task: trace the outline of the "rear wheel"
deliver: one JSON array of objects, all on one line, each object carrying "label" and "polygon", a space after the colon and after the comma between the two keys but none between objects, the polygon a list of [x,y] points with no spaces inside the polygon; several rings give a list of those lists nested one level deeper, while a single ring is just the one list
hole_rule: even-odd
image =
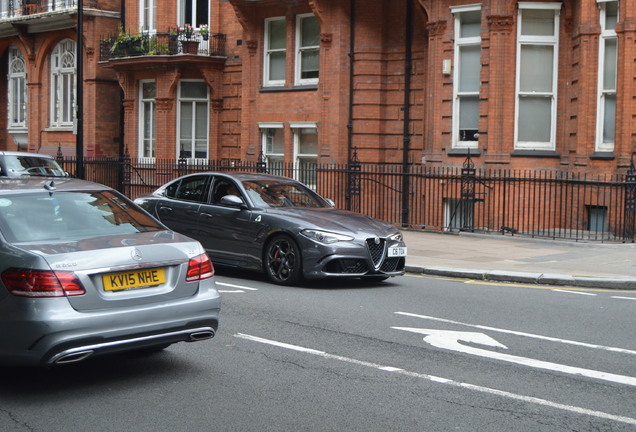
[{"label": "rear wheel", "polygon": [[300,251],[296,243],[290,236],[281,234],[272,238],[267,245],[265,253],[265,271],[269,279],[274,283],[282,285],[292,285],[298,283],[302,278],[302,264]]}]

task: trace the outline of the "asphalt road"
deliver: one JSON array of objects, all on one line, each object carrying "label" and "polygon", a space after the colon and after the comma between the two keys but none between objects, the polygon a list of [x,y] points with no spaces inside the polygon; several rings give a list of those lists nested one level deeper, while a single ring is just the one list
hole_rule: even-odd
[{"label": "asphalt road", "polygon": [[476,282],[409,275],[376,285],[354,282],[334,282],[291,288],[269,285],[261,277],[220,271],[216,281],[224,299],[219,334],[210,341],[177,344],[158,354],[116,356],[53,370],[0,369],[0,431],[154,431],[591,431],[636,431],[636,292],[572,289]]}]

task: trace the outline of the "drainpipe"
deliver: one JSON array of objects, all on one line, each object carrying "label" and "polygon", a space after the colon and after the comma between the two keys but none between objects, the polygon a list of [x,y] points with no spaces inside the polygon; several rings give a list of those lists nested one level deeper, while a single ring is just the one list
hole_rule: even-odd
[{"label": "drainpipe", "polygon": [[[349,67],[349,101],[348,112],[347,135],[347,162],[349,166],[352,161],[353,152],[352,147],[352,140],[353,134],[352,130],[353,126],[353,111],[354,89],[354,69],[355,37],[355,4],[356,0],[350,0],[350,38]],[[348,192],[346,196],[347,209],[352,210],[352,198]],[[349,171],[347,182],[348,187],[350,186],[352,181],[350,172]]]},{"label": "drainpipe", "polygon": [[76,49],[77,52],[76,57],[77,64],[76,71],[76,122],[76,170],[75,174],[77,178],[84,179],[84,130],[83,125],[84,117],[83,113],[84,109],[84,98],[83,94],[84,80],[83,49],[84,51],[83,35],[84,31],[83,6],[83,0],[78,0],[77,5],[77,28],[76,32],[77,36]]},{"label": "drainpipe", "polygon": [[403,136],[403,151],[402,174],[402,226],[407,228],[409,221],[409,206],[410,184],[410,179],[408,175],[409,167],[409,154],[411,138],[409,129],[410,117],[410,96],[412,64],[412,44],[413,22],[413,0],[406,0],[406,7],[405,45],[405,64],[404,73],[405,77],[404,100],[403,113],[404,111]]}]

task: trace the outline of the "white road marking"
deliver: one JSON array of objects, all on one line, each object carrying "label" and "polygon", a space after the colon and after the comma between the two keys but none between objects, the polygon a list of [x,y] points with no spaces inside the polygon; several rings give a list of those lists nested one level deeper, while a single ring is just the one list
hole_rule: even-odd
[{"label": "white road marking", "polygon": [[611,347],[563,339],[510,330],[496,328],[487,326],[471,324],[452,320],[428,316],[404,312],[395,312],[396,314],[441,322],[453,324],[485,330],[520,336],[542,340],[596,349],[625,354],[636,355],[636,351],[622,348]]},{"label": "white road marking", "polygon": [[568,290],[556,289],[552,289],[552,291],[559,292],[574,294],[592,296],[597,296],[597,294],[584,292]]},{"label": "white road marking", "polygon": [[636,297],[631,297],[615,296],[611,296],[611,298],[620,299],[632,300],[636,300]]},{"label": "white road marking", "polygon": [[395,329],[425,335],[423,341],[435,347],[481,357],[489,358],[534,368],[548,370],[567,374],[584,376],[590,378],[632,386],[636,386],[636,378],[599,371],[565,365],[534,359],[502,353],[461,344],[460,341],[504,349],[509,349],[490,337],[483,333],[414,328],[406,327],[391,327]]},{"label": "white road marking", "polygon": [[278,347],[318,356],[330,360],[335,360],[358,365],[420,379],[428,380],[428,381],[483,393],[507,398],[575,413],[628,424],[632,425],[636,425],[636,419],[624,416],[620,416],[607,413],[569,405],[562,404],[534,397],[521,395],[513,393],[453,380],[441,377],[409,371],[394,367],[386,366],[342,356],[336,355],[313,349],[262,338],[255,336],[238,333],[233,336],[242,339]]},{"label": "white road marking", "polygon": [[245,291],[243,290],[217,290],[217,292],[222,293],[245,293]]},{"label": "white road marking", "polygon": [[227,283],[216,281],[216,285],[226,286],[226,287],[242,289],[243,290],[256,291],[259,289],[255,288],[238,285]]}]

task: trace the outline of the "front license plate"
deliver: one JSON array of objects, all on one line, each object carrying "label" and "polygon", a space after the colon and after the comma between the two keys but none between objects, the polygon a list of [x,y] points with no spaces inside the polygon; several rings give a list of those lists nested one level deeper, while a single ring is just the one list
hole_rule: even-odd
[{"label": "front license plate", "polygon": [[407,248],[405,247],[389,247],[388,250],[388,257],[402,257],[407,255]]},{"label": "front license plate", "polygon": [[156,268],[154,269],[147,269],[134,271],[109,274],[102,276],[104,291],[114,291],[153,286],[165,283],[166,279],[164,269],[162,268]]}]

